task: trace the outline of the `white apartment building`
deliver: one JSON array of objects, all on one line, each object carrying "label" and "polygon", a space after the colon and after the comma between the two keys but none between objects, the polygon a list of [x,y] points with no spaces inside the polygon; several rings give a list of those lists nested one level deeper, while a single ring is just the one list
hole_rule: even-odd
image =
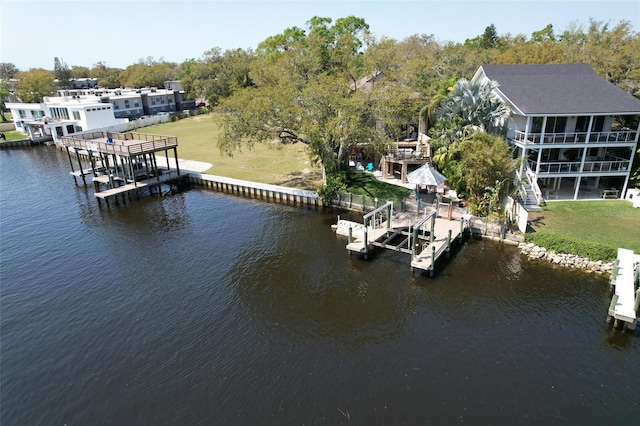
[{"label": "white apartment building", "polygon": [[52,140],[57,141],[59,137],[93,129],[106,127],[128,122],[128,119],[121,119],[115,118],[112,103],[102,103],[99,98],[83,98],[76,96],[69,97],[64,96],[60,97],[45,97],[43,103],[6,103],[6,107],[11,111],[16,130],[26,133],[33,141]]},{"label": "white apartment building", "polygon": [[195,101],[188,99],[183,91],[151,88],[137,89],[118,89],[82,88],[58,90],[58,96],[45,97],[42,103],[6,103],[6,107],[11,111],[16,130],[26,133],[34,141],[51,140],[58,141],[59,137],[79,132],[108,127],[128,122],[144,116],[155,115],[162,112],[177,112],[195,108]]}]

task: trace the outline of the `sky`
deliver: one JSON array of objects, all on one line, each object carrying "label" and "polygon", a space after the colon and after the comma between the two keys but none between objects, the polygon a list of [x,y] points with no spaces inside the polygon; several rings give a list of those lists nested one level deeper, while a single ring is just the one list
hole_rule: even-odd
[{"label": "sky", "polygon": [[90,67],[101,61],[111,67],[124,68],[146,58],[180,63],[187,59],[199,59],[210,48],[233,49],[255,49],[260,42],[293,26],[304,28],[307,21],[314,16],[328,17],[332,19],[354,16],[364,19],[375,36],[401,40],[415,34],[433,35],[440,42],[460,42],[481,35],[487,26],[494,24],[499,34],[523,34],[528,36],[552,23],[556,35],[576,24],[586,28],[591,20],[605,22],[613,26],[624,20],[629,21],[636,32],[640,31],[640,1],[636,0],[534,0],[481,0],[477,1],[449,0],[371,0],[367,1],[333,0],[248,1],[242,0],[72,0],[68,1],[0,0],[0,62],[10,62],[23,71],[38,67],[53,70],[55,56],[61,59],[70,67],[75,65]]}]

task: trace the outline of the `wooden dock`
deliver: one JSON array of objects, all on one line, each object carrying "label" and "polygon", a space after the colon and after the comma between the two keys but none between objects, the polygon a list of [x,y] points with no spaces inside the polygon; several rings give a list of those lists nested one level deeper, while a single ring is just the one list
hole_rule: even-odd
[{"label": "wooden dock", "polygon": [[[98,131],[70,135],[59,138],[62,146],[66,148],[71,168],[70,173],[77,185],[78,176],[82,179],[83,184],[87,185],[88,176],[92,176],[92,181],[98,202],[113,200],[118,204],[118,196],[124,202],[133,195],[139,197],[142,190],[148,189],[149,193],[162,193],[161,186],[168,182],[179,181],[181,177],[177,153],[177,138],[170,136],[149,135],[134,133],[117,133]],[[174,154],[174,168],[171,167],[168,154],[171,149]],[[163,151],[166,168],[159,164]],[[72,152],[76,156],[77,170],[71,157]]]},{"label": "wooden dock", "polygon": [[608,312],[609,320],[614,322],[615,326],[618,327],[625,325],[630,330],[635,330],[637,323],[637,315],[640,308],[640,288],[638,288],[639,280],[638,276],[640,269],[640,254],[636,254],[631,250],[619,248],[618,253],[611,276],[611,284],[614,290]]},{"label": "wooden dock", "polygon": [[[95,193],[95,196],[100,199],[107,199],[136,191],[171,181],[178,177],[177,173],[173,172],[169,172],[157,177],[141,180],[134,183],[128,183],[101,191]],[[94,179],[94,182],[98,182],[105,183],[105,179],[108,183],[108,176],[100,176]]]},{"label": "wooden dock", "polygon": [[449,255],[452,240],[462,238],[463,226],[460,221],[453,221],[443,218],[435,218],[435,224],[434,237],[433,242],[423,247],[422,251],[417,255],[412,258],[411,265],[412,269],[416,269],[430,271],[433,276],[435,261],[444,254]]},{"label": "wooden dock", "polygon": [[348,236],[348,243],[346,247],[350,254],[355,253],[362,254],[366,260],[370,251],[375,247],[401,252],[410,255],[411,270],[429,271],[432,277],[434,273],[436,260],[444,254],[449,255],[452,242],[456,239],[461,240],[465,225],[464,220],[454,221],[437,217],[437,212],[433,211],[422,217],[414,218],[413,223],[399,222],[393,225],[390,213],[386,219],[376,216],[388,206],[383,206],[364,216],[364,224],[341,220],[334,226],[337,234]]}]

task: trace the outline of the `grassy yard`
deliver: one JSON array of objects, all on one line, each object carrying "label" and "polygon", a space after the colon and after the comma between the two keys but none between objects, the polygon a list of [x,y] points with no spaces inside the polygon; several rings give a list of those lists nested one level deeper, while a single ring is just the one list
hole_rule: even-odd
[{"label": "grassy yard", "polygon": [[393,200],[395,204],[404,199],[411,194],[411,190],[401,186],[389,184],[376,179],[372,174],[362,172],[360,173],[353,173],[349,174],[347,180],[348,190],[355,195],[364,195],[384,201],[389,200]]},{"label": "grassy yard", "polygon": [[633,250],[640,254],[640,209],[634,209],[629,201],[622,200],[606,200],[601,201],[584,201],[548,202],[543,212],[532,212],[529,216],[534,243],[538,234],[545,235],[557,240],[578,241],[587,245],[607,247],[614,250],[621,247]]},{"label": "grassy yard", "polygon": [[[23,133],[13,130],[7,130],[9,131],[5,131],[1,132],[4,133],[5,137],[5,141],[10,141],[28,139],[28,136]],[[0,141],[0,143],[2,142],[4,141]]]},{"label": "grassy yard", "polygon": [[320,168],[312,164],[307,153],[307,147],[303,144],[255,144],[251,150],[247,148],[235,153],[231,156],[221,153],[217,146],[217,142],[220,131],[220,126],[215,114],[204,114],[176,121],[142,128],[137,131],[141,133],[176,136],[178,140],[178,157],[185,159],[207,162],[214,166],[204,173],[258,182],[314,190],[322,183]]}]

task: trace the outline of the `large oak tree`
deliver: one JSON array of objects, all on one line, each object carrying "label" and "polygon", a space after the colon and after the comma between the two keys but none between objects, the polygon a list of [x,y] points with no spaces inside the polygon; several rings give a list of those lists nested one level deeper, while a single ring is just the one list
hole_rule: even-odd
[{"label": "large oak tree", "polygon": [[364,20],[354,17],[340,18],[333,23],[330,18],[314,17],[307,24],[306,30],[295,27],[286,29],[283,33],[268,38],[258,46],[256,61],[252,63],[250,77],[254,85],[240,90],[221,102],[221,110],[225,113],[223,134],[220,140],[220,149],[228,152],[255,143],[275,140],[301,142],[309,146],[311,155],[329,173],[339,170],[344,163],[351,147],[365,143],[374,150],[389,139],[384,129],[397,125],[393,120],[407,115],[406,111],[417,109],[410,101],[410,91],[394,78],[384,79],[373,85],[361,85],[363,77],[375,77],[381,71],[374,62],[366,62],[364,53],[369,39],[368,26]]}]

